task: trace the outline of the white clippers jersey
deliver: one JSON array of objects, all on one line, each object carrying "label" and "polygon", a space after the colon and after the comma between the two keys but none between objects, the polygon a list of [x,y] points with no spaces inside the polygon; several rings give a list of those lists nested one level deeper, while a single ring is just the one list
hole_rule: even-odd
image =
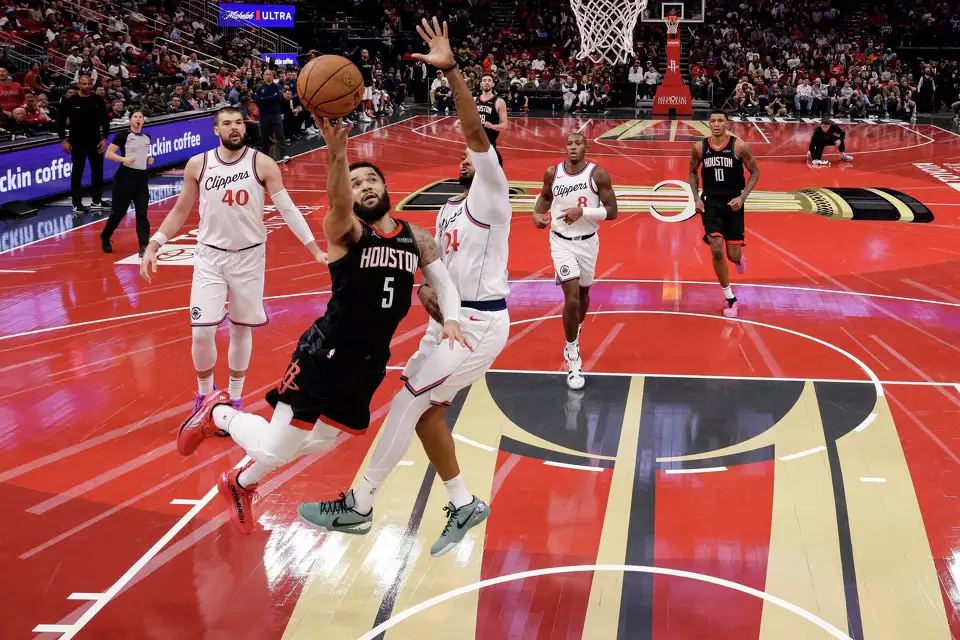
[{"label": "white clippers jersey", "polygon": [[473,185],[466,198],[453,199],[444,204],[437,216],[436,242],[445,265],[463,301],[481,302],[505,298],[509,293],[507,269],[510,223],[512,215],[507,181],[498,163],[495,149],[491,148],[487,153],[470,152],[476,173]]},{"label": "white clippers jersey", "polygon": [[258,152],[245,147],[239,158],[228,164],[221,161],[216,148],[206,152],[199,180],[200,206],[200,218],[198,242],[231,252],[266,242],[267,231],[263,223],[265,188],[255,170],[255,160]]},{"label": "white clippers jersey", "polygon": [[578,207],[597,207],[601,206],[598,190],[593,178],[593,173],[596,168],[595,163],[587,163],[581,171],[572,175],[565,170],[565,162],[561,162],[557,166],[552,186],[553,199],[550,211],[552,218],[552,230],[567,237],[577,237],[597,232],[599,225],[597,221],[582,217],[570,226],[561,219],[563,210]]}]

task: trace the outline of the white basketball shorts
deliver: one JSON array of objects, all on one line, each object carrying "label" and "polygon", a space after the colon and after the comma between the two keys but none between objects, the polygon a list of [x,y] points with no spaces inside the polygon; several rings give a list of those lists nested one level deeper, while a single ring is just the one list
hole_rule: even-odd
[{"label": "white basketball shorts", "polygon": [[373,101],[373,86],[365,86],[363,100],[368,101]]},{"label": "white basketball shorts", "polygon": [[554,262],[556,282],[560,284],[578,278],[582,287],[590,287],[594,281],[597,260],[599,252],[599,233],[585,240],[569,240],[562,238],[551,232],[550,234],[551,256]]},{"label": "white basketball shorts", "polygon": [[457,343],[451,351],[448,340],[438,345],[437,338],[442,329],[441,325],[431,319],[426,333],[420,343],[418,351],[407,362],[401,378],[405,383],[407,389],[416,396],[429,392],[432,406],[449,405],[458,391],[472,384],[487,372],[505,346],[509,333],[509,315],[507,310],[482,312],[465,307],[461,309],[460,321],[462,333],[473,348],[473,352]]},{"label": "white basketball shorts", "polygon": [[199,243],[196,251],[190,303],[191,326],[210,326],[219,324],[226,318],[228,299],[230,320],[235,324],[250,326],[261,326],[267,324],[268,320],[263,304],[266,244],[237,252],[222,251]]}]

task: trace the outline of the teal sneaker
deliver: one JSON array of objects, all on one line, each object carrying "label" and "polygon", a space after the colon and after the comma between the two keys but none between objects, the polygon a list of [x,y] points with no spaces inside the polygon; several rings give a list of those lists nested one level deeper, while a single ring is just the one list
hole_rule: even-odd
[{"label": "teal sneaker", "polygon": [[354,510],[355,504],[353,489],[345,495],[341,491],[339,500],[316,502],[301,503],[298,508],[299,517],[306,524],[332,532],[340,532],[358,535],[366,535],[372,527],[373,510],[366,514],[361,514]]},{"label": "teal sneaker", "polygon": [[488,505],[474,496],[473,502],[458,509],[454,507],[453,503],[449,503],[443,508],[447,513],[448,521],[438,540],[431,546],[431,556],[436,557],[443,556],[461,542],[469,530],[485,521],[489,515],[490,509]]}]

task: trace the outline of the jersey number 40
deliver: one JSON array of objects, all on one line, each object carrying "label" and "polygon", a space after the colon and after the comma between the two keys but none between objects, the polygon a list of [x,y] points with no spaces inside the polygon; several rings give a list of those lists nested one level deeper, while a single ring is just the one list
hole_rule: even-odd
[{"label": "jersey number 40", "polygon": [[245,206],[249,201],[249,194],[247,190],[226,190],[222,198],[222,202],[232,207],[235,203],[238,206]]}]

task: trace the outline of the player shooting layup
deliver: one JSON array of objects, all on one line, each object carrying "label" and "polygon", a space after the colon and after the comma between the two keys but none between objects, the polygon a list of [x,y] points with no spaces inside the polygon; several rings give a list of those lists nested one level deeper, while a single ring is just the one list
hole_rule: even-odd
[{"label": "player shooting layup", "polygon": [[[736,317],[739,305],[730,285],[724,252],[740,274],[745,273],[747,262],[741,251],[744,241],[744,202],[759,179],[759,169],[747,144],[728,133],[729,120],[723,110],[712,110],[709,119],[710,135],[693,146],[689,172],[689,182],[695,197],[696,208],[701,214],[705,233],[703,239],[711,248],[714,269],[726,299],[721,313],[727,317]],[[698,168],[702,164],[703,196],[698,191]],[[744,165],[750,173],[749,181],[744,181]]]},{"label": "player shooting layup", "polygon": [[579,343],[580,332],[590,304],[589,290],[593,283],[599,250],[599,220],[614,220],[618,214],[617,200],[608,173],[594,164],[586,161],[587,141],[581,133],[571,133],[566,139],[567,161],[546,168],[543,188],[535,207],[533,218],[537,228],[545,228],[552,223],[550,235],[551,254],[554,262],[557,283],[562,287],[565,299],[562,318],[566,342],[564,354],[568,369],[567,382],[571,389],[580,389],[585,385]]},{"label": "player shooting layup", "polygon": [[430,552],[435,558],[452,550],[471,528],[485,521],[490,508],[467,489],[457,462],[453,438],[443,417],[455,394],[484,375],[505,346],[510,328],[505,298],[509,291],[507,279],[508,241],[512,214],[507,181],[461,73],[456,67],[444,24],[442,30],[435,20],[432,27],[424,20],[419,32],[430,47],[430,54],[414,56],[443,70],[452,89],[467,147],[460,166],[460,181],[467,193],[446,203],[438,213],[436,238],[442,258],[461,297],[460,327],[472,350],[457,344],[452,351],[436,342],[445,316],[430,286],[420,288],[419,296],[432,318],[418,351],[408,362],[401,379],[406,383],[393,400],[383,434],[359,485],[336,501],[302,504],[298,510],[302,519],[328,530],[365,535],[370,529],[375,494],[406,453],[415,429],[429,458],[448,491],[447,524]]},{"label": "player shooting layup", "polygon": [[[436,294],[446,324],[434,333],[436,342],[455,341],[465,342],[459,328],[460,299],[430,234],[421,228],[390,217],[390,201],[381,171],[369,162],[358,162],[348,167],[346,150],[349,127],[342,128],[324,119],[322,126],[328,152],[328,185],[329,210],[322,224],[327,239],[333,292],[324,313],[302,334],[283,378],[266,396],[274,411],[271,421],[233,409],[222,390],[209,394],[197,411],[182,425],[176,443],[181,454],[190,455],[206,438],[226,431],[252,460],[243,468],[224,472],[218,484],[219,493],[229,504],[232,525],[243,534],[253,533],[255,521],[251,503],[258,483],[267,473],[305,454],[318,452],[333,446],[340,431],[363,433],[370,423],[369,401],[385,376],[392,336],[409,310],[416,271],[420,267],[427,283]],[[396,420],[403,412],[394,403],[389,420]]]},{"label": "player shooting layup", "polygon": [[[183,188],[174,206],[150,241],[141,261],[141,275],[149,281],[157,266],[157,251],[181,228],[198,196],[200,218],[190,303],[192,334],[192,355],[198,382],[198,391],[193,411],[197,410],[204,400],[215,388],[213,376],[217,360],[216,327],[230,314],[230,337],[228,360],[230,372],[229,397],[235,407],[240,409],[242,389],[252,350],[252,328],[268,323],[263,301],[267,231],[263,223],[264,196],[267,191],[287,224],[318,262],[325,264],[325,258],[304,218],[285,190],[279,169],[270,157],[244,146],[245,127],[240,110],[225,106],[215,113],[214,131],[220,139],[219,147],[191,158],[185,167]],[[229,313],[225,306],[229,296]]]}]

